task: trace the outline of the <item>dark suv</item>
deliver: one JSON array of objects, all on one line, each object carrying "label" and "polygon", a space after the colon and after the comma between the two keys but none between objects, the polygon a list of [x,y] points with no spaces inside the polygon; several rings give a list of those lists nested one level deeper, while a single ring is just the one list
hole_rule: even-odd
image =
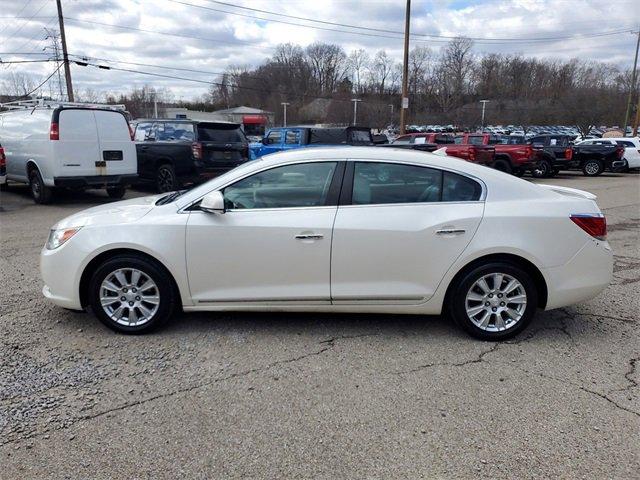
[{"label": "dark suv", "polygon": [[165,192],[179,189],[185,183],[196,183],[221,174],[232,169],[248,160],[248,143],[240,124],[223,122],[198,121],[182,119],[138,119],[134,123],[138,165],[139,180],[152,182],[158,192]]}]

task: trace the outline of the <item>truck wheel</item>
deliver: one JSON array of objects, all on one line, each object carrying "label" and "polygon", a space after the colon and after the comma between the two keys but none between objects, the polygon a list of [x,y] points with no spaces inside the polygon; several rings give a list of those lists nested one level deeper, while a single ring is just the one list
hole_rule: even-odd
[{"label": "truck wheel", "polygon": [[53,192],[52,188],[48,187],[45,185],[40,173],[37,168],[33,168],[29,174],[29,182],[31,190],[32,195],[35,202],[39,204],[47,204],[51,202]]},{"label": "truck wheel", "polygon": [[125,194],[126,190],[127,189],[123,186],[117,186],[113,187],[107,187],[106,191],[109,197],[109,198],[116,199],[122,199]]},{"label": "truck wheel", "polygon": [[518,177],[523,177],[525,173],[525,171],[523,168],[517,167],[512,170],[512,174]]},{"label": "truck wheel", "polygon": [[560,171],[559,169],[555,168],[550,172],[549,177],[553,177],[557,176]]},{"label": "truck wheel", "polygon": [[156,175],[156,191],[160,193],[169,192],[173,191],[177,189],[177,183],[174,168],[169,164],[162,164],[157,168]]},{"label": "truck wheel", "polygon": [[590,176],[592,177],[600,175],[604,171],[604,167],[603,163],[599,160],[595,159],[590,159],[585,162],[582,169],[585,176]]},{"label": "truck wheel", "polygon": [[552,170],[552,167],[549,161],[544,159],[539,161],[535,168],[532,171],[532,176],[535,178],[544,178],[548,177]]},{"label": "truck wheel", "polygon": [[501,159],[499,159],[494,162],[493,168],[497,170],[501,171],[508,174],[511,174],[513,170],[510,164],[507,160]]}]

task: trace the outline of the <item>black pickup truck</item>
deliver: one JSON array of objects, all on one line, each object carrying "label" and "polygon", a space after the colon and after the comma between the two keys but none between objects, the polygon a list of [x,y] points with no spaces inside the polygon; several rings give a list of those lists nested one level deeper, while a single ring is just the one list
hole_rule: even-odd
[{"label": "black pickup truck", "polygon": [[185,183],[196,183],[221,174],[232,169],[248,160],[248,143],[240,124],[221,122],[197,121],[185,119],[140,119],[133,123],[137,154],[139,180],[153,183],[157,192],[165,192],[177,190]]},{"label": "black pickup truck", "polygon": [[614,172],[625,167],[625,163],[623,159],[624,153],[624,148],[616,145],[573,145],[573,137],[565,135],[539,135],[528,140],[534,149],[540,151],[540,159],[533,172],[534,177],[547,177],[554,176],[561,170],[582,169],[584,176],[598,176],[606,170]]}]

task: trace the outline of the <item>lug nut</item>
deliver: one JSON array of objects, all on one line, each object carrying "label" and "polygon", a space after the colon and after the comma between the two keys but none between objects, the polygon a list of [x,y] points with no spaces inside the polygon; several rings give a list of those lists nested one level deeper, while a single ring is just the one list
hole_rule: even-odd
[{"label": "lug nut", "polygon": [[140,301],[140,296],[136,296],[135,299],[136,301]]},{"label": "lug nut", "polygon": [[498,298],[502,298],[503,294],[502,296],[502,293],[500,293],[496,296],[498,296]]},{"label": "lug nut", "polygon": [[132,288],[132,292],[135,293],[137,292],[137,289],[136,288]]},{"label": "lug nut", "polygon": [[488,296],[489,298],[493,298],[493,294],[491,292]]},{"label": "lug nut", "polygon": [[125,293],[127,293],[127,288],[123,288],[122,291]]},{"label": "lug nut", "polygon": [[129,306],[133,306],[134,304],[133,300],[132,302],[131,300],[129,303]]},{"label": "lug nut", "polygon": [[121,298],[121,301],[125,301],[126,299],[123,295]]},{"label": "lug nut", "polygon": [[500,302],[500,306],[505,306],[505,302]]},{"label": "lug nut", "polygon": [[490,304],[490,302],[486,302],[485,305],[485,306],[489,306]]},{"label": "lug nut", "polygon": [[492,309],[493,312],[496,312],[497,310],[496,306],[495,308],[494,306]]}]

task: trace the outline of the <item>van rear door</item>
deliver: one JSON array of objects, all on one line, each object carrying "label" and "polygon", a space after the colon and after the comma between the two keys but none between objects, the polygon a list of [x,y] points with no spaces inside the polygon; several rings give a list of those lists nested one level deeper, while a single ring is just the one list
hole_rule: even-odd
[{"label": "van rear door", "polygon": [[133,174],[137,173],[137,161],[135,144],[131,139],[128,123],[124,115],[118,112],[101,110],[94,110],[93,113],[95,117],[99,143],[99,162],[98,166],[104,165],[104,173],[97,173],[101,167],[96,168],[96,175],[114,175]]},{"label": "van rear door", "polygon": [[93,111],[88,109],[62,109],[58,115],[59,140],[53,140],[54,152],[54,159],[57,164],[55,177],[61,177],[92,176],[97,175],[96,162],[100,159],[98,135]]}]

